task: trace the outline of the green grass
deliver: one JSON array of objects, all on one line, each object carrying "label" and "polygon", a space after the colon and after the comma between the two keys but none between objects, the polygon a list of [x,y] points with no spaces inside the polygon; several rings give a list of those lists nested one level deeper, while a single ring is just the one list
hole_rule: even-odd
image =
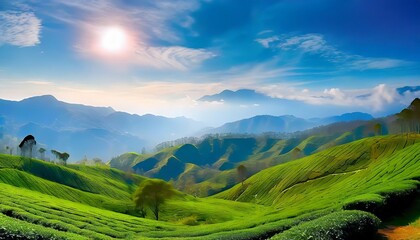
[{"label": "green grass", "polygon": [[216,197],[232,200],[257,203],[276,207],[296,215],[313,209],[323,209],[327,206],[340,208],[354,201],[367,201],[383,203],[388,193],[393,192],[402,192],[417,188],[419,181],[414,179],[420,178],[420,162],[417,158],[420,153],[419,135],[397,135],[395,136],[369,138],[333,148],[289,163],[266,169],[246,180],[244,186],[238,185],[231,189],[217,195]]},{"label": "green grass", "polygon": [[219,138],[207,138],[195,146],[190,144],[185,144],[164,149],[157,153],[152,155],[144,155],[133,153],[127,153],[115,158],[110,162],[110,166],[116,167],[123,170],[127,170],[128,166],[133,166],[134,170],[143,175],[149,177],[161,178],[165,180],[173,180],[176,188],[186,193],[203,197],[217,193],[227,189],[235,185],[238,181],[236,170],[236,165],[243,164],[247,167],[250,174],[254,174],[263,169],[300,158],[311,154],[314,152],[351,141],[355,138],[354,133],[349,133],[342,135],[335,134],[330,136],[320,135],[283,140],[266,137],[255,137],[237,138],[233,137]]},{"label": "green grass", "polygon": [[[348,232],[347,226],[357,227],[359,223],[376,228],[377,219],[363,212],[353,211],[341,211],[345,207],[360,203],[386,207],[391,197],[418,188],[420,176],[420,142],[420,135],[397,135],[391,136],[369,138],[329,149],[301,159],[269,168],[258,173],[246,180],[244,186],[240,184],[213,197],[207,198],[198,198],[184,194],[167,202],[162,211],[162,221],[153,221],[151,214],[145,219],[133,215],[131,197],[137,183],[145,179],[137,175],[129,175],[114,169],[73,165],[61,166],[36,160],[23,159],[6,155],[0,155],[0,220],[3,233],[30,236],[34,238],[47,238],[51,237],[74,239],[80,238],[97,239],[124,238],[133,239],[240,239],[280,237],[303,231],[317,234],[324,229],[331,228]],[[267,149],[276,148],[276,144],[261,145],[258,147]],[[198,171],[193,164],[187,164],[188,171]],[[327,225],[332,222],[337,223],[333,226]]]},{"label": "green grass", "polygon": [[275,240],[287,240],[291,239],[298,240],[317,239],[321,240],[338,239],[361,239],[374,238],[381,221],[377,217],[372,214],[360,211],[338,211],[308,222],[303,223],[275,236],[270,239]]}]

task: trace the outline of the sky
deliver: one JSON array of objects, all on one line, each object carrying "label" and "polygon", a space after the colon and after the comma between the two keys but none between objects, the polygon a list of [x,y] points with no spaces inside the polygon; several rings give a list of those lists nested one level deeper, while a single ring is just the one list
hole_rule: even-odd
[{"label": "sky", "polygon": [[[172,117],[185,116],[213,125],[259,114],[283,115],[292,114],[302,117],[320,117],[354,111],[367,112],[375,116],[387,115],[407,105],[415,97],[420,97],[420,92],[397,93],[399,86],[420,86],[420,0],[350,0],[346,1],[326,0],[280,0],[276,1],[210,0],[72,0],[39,0],[17,1],[0,0],[0,99],[18,100],[33,96],[50,94],[63,101],[98,106],[110,106],[117,110],[140,114],[149,113]],[[301,102],[299,110],[293,105],[276,106],[276,102],[246,105],[222,101],[205,102],[197,100],[202,96],[215,94],[227,90],[251,89],[275,99],[285,99]]]}]

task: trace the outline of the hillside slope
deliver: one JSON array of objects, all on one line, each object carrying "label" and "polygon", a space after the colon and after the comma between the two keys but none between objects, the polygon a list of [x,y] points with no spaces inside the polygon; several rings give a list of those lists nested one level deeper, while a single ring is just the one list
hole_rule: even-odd
[{"label": "hillside slope", "polygon": [[[38,238],[79,239],[108,239],[113,238],[152,239],[266,239],[274,235],[280,239],[286,239],[303,231],[318,236],[323,233],[323,229],[331,229],[332,236],[371,236],[377,229],[379,221],[374,215],[365,212],[341,209],[360,209],[374,213],[382,218],[387,211],[395,216],[395,206],[388,203],[401,203],[401,198],[406,199],[419,186],[420,172],[420,135],[411,134],[368,138],[325,150],[307,157],[266,169],[246,180],[243,186],[240,184],[211,198],[196,198],[181,193],[178,197],[169,201],[165,206],[161,222],[136,217],[134,212],[130,212],[130,195],[132,182],[127,182],[123,172],[106,168],[71,165],[67,167],[0,154],[0,198],[0,222],[4,228],[0,234],[12,234],[16,236],[34,236]],[[186,163],[187,171],[196,171],[191,163]],[[131,175],[133,181],[142,181],[143,177]]]},{"label": "hillside slope", "polygon": [[368,138],[329,149],[295,161],[269,168],[258,173],[247,179],[243,185],[238,185],[215,196],[219,198],[247,202],[253,202],[271,206],[300,214],[310,209],[321,208],[333,204],[351,208],[356,207],[368,208],[373,211],[379,211],[381,205],[385,204],[391,192],[408,193],[417,189],[420,177],[420,162],[418,158],[420,154],[420,135],[412,134]]},{"label": "hillside slope", "polygon": [[208,196],[226,189],[234,185],[239,181],[236,167],[241,164],[245,165],[249,176],[263,169],[306,156],[318,151],[359,139],[365,135],[352,132],[347,132],[343,134],[319,135],[282,139],[267,136],[221,137],[207,137],[195,145],[185,144],[164,149],[157,153],[150,155],[131,153],[124,154],[111,160],[108,165],[126,171],[131,168],[135,172],[148,177],[160,178],[166,180],[173,180],[175,186],[180,190],[198,196]]}]

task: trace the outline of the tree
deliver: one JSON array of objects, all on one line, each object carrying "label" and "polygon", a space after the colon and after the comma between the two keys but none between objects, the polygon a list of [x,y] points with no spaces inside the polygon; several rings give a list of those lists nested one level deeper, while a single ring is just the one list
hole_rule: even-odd
[{"label": "tree", "polygon": [[66,163],[70,155],[68,153],[64,152],[62,153],[56,150],[51,150],[51,152],[56,158],[57,159],[62,161],[65,166],[66,164]]},{"label": "tree", "polygon": [[32,150],[34,145],[36,145],[36,143],[35,138],[31,135],[27,135],[21,142],[19,145],[20,151],[21,149],[21,154],[23,157],[27,155],[31,158],[32,156]]},{"label": "tree", "polygon": [[242,186],[243,184],[246,179],[248,174],[247,172],[247,168],[243,165],[242,164],[237,167],[237,171],[240,182],[241,180]]},{"label": "tree", "polygon": [[62,153],[61,154],[60,158],[63,162],[65,166],[70,155],[66,152]]},{"label": "tree", "polygon": [[51,152],[55,157],[56,159],[60,159],[60,152],[59,152],[56,150],[52,149]]},{"label": "tree", "polygon": [[38,151],[40,154],[40,158],[43,160],[45,160],[45,153],[46,149],[41,147],[41,149],[40,147]]},{"label": "tree", "polygon": [[94,166],[102,166],[107,165],[101,160],[103,159],[97,158],[93,158],[92,161]]},{"label": "tree", "polygon": [[8,147],[10,146],[5,146],[6,152],[6,154],[8,154],[12,155],[12,148]]},{"label": "tree", "polygon": [[139,209],[141,215],[145,215],[145,211],[146,207],[150,208],[154,215],[156,220],[159,220],[159,212],[162,206],[166,200],[172,198],[176,193],[176,192],[172,185],[162,180],[158,179],[148,179],[141,182],[134,195],[134,202],[137,209]]},{"label": "tree", "polygon": [[375,135],[382,135],[382,124],[378,123],[377,122],[374,126],[374,129]]}]

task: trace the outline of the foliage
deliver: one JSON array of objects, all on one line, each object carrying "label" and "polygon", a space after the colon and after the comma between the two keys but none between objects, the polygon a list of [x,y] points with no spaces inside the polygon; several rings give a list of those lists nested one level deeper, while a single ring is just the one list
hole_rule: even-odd
[{"label": "foliage", "polygon": [[140,183],[140,184],[134,195],[134,200],[136,207],[140,209],[141,212],[144,212],[144,207],[148,206],[151,210],[155,216],[155,219],[158,220],[159,218],[159,212],[161,209],[161,205],[163,205],[167,199],[172,198],[176,193],[176,192],[172,185],[162,180],[154,179],[149,179]]},{"label": "foliage", "polygon": [[242,184],[243,186],[243,183],[247,177],[247,168],[242,164],[240,165],[236,168],[238,175],[239,180]]},{"label": "foliage", "polygon": [[317,239],[321,240],[338,239],[346,240],[357,239],[373,239],[381,222],[377,217],[372,214],[360,211],[339,211],[311,221],[303,223],[271,238],[273,240],[286,240],[291,239],[298,240]]},{"label": "foliage", "polygon": [[37,144],[36,143],[35,138],[31,135],[27,135],[21,142],[19,145],[20,151],[21,151],[21,155],[25,157],[32,157],[33,146]]},{"label": "foliage", "polygon": [[67,152],[60,152],[56,150],[51,150],[51,153],[58,159],[62,161],[65,166],[67,163],[67,161],[70,156]]},{"label": "foliage", "polygon": [[194,226],[199,225],[199,223],[197,217],[198,216],[193,215],[191,216],[189,216],[184,218],[179,221],[180,224],[185,225]]}]

